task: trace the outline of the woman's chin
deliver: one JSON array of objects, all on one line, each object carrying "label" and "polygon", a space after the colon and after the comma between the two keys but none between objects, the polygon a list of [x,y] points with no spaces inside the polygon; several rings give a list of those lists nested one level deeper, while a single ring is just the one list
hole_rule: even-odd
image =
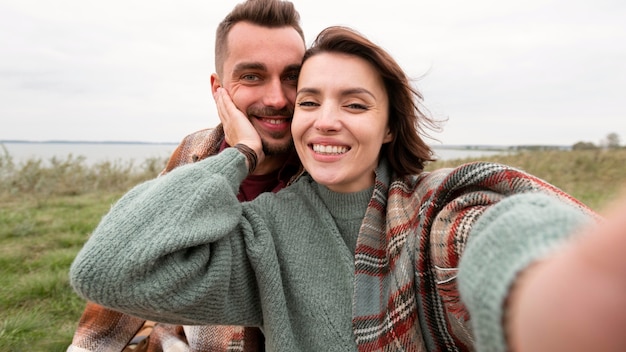
[{"label": "woman's chin", "polygon": [[328,174],[326,173],[319,172],[315,173],[310,173],[313,179],[318,183],[332,189],[333,187],[338,185],[340,180],[338,179],[337,175]]}]

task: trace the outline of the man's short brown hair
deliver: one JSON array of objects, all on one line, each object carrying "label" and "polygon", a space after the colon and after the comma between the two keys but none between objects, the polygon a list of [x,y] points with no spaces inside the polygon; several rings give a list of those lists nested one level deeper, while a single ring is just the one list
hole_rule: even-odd
[{"label": "man's short brown hair", "polygon": [[291,26],[299,33],[302,38],[304,44],[304,34],[300,24],[300,15],[295,9],[293,3],[289,1],[273,0],[248,0],[237,5],[219,24],[216,32],[215,51],[215,69],[219,76],[222,76],[223,64],[228,54],[228,35],[231,29],[236,23],[244,21],[257,25],[269,28],[278,28],[287,26]]}]

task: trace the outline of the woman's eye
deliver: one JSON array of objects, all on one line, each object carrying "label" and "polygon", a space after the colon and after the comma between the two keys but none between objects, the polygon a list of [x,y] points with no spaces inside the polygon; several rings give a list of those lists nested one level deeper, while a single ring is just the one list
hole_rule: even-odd
[{"label": "woman's eye", "polygon": [[320,105],[311,101],[301,101],[303,102],[299,102],[297,105],[301,107],[310,107],[316,106]]},{"label": "woman's eye", "polygon": [[368,106],[367,106],[363,104],[354,103],[352,104],[347,104],[346,107],[350,109],[364,110],[368,110]]}]

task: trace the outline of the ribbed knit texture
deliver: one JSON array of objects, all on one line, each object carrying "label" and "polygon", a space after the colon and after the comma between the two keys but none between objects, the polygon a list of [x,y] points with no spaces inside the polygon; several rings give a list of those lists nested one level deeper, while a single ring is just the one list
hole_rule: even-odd
[{"label": "ribbed knit texture", "polygon": [[[509,286],[525,258],[540,258],[558,239],[572,235],[566,222],[592,218],[588,209],[553,187],[518,170],[495,164],[478,163],[409,178],[393,178],[384,162],[377,171],[376,185],[360,229],[354,259],[313,181],[307,175],[277,194],[263,194],[252,202],[238,203],[235,193],[246,172],[245,157],[235,150],[228,150],[193,165],[180,167],[163,177],[138,186],[121,199],[100,224],[71,267],[71,283],[79,294],[108,306],[151,319],[176,323],[262,325],[268,351],[354,351],[386,351],[409,350],[454,351],[472,350],[503,351],[506,347],[501,330],[502,306]],[[536,211],[536,204],[543,203],[542,197],[552,198],[546,205],[563,203],[552,212]],[[488,226],[473,227],[483,214],[489,215]],[[474,342],[469,324],[483,336]],[[504,246],[499,241],[510,241],[513,236],[520,245]],[[489,303],[479,299],[486,289],[491,295]],[[493,252],[492,260],[473,259]],[[510,227],[509,213],[514,215],[516,227]],[[502,270],[512,259],[514,270]],[[510,230],[509,239],[496,239]],[[460,298],[457,281],[465,288]],[[536,223],[528,229],[520,225]]]},{"label": "ribbed knit texture", "polygon": [[[188,326],[173,325],[151,322],[106,308],[93,302],[87,302],[75,331],[72,343],[67,352],[79,351],[83,352],[114,351],[121,351],[138,332],[143,335],[150,333],[145,352],[160,352],[172,346],[183,344],[189,351],[236,352],[253,352],[264,351],[264,338],[260,329],[253,327],[214,325]],[[173,152],[165,169],[161,172],[161,176],[180,166],[197,162],[215,154],[228,147],[221,124],[214,128],[200,130],[186,136]],[[257,191],[277,191],[295,180],[301,168],[296,155],[295,158],[288,160],[272,181],[275,187],[268,190],[266,181],[262,181],[263,185],[247,183],[256,183],[256,176],[249,175],[240,186],[238,198],[242,200],[251,200],[258,195]],[[266,179],[268,174],[262,177]]]},{"label": "ribbed knit texture", "polygon": [[366,210],[374,188],[372,187],[362,191],[348,194],[332,192],[323,185],[313,184],[318,194],[329,211],[335,221],[339,231],[350,252],[354,254],[359,230],[364,218]]},{"label": "ribbed knit texture", "polygon": [[[294,192],[263,195],[250,203],[239,203],[236,198],[237,187],[246,174],[245,158],[237,150],[227,150],[194,165],[183,166],[162,177],[142,184],[123,197],[101,223],[77,258],[71,269],[72,284],[81,295],[101,304],[153,320],[187,324],[227,324],[263,326],[268,350],[295,351],[348,351],[356,349],[351,329],[353,266],[353,255],[344,242],[332,218],[323,205],[309,179],[305,178],[294,185]],[[220,170],[216,174],[207,170]]]}]

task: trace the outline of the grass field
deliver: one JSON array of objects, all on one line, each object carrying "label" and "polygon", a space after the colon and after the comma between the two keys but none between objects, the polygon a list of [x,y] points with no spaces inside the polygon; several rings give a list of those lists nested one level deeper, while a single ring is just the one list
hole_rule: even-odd
[{"label": "grass field", "polygon": [[[5,153],[0,159],[0,351],[65,351],[70,342],[85,302],[76,296],[69,286],[67,272],[74,257],[100,219],[123,193],[135,184],[155,176],[164,164],[165,160],[150,160],[140,167],[107,163],[86,167],[83,159],[54,160],[49,167],[36,160],[19,165],[14,164],[10,156]],[[515,155],[490,157],[482,160],[498,161],[523,169],[552,183],[578,198],[598,211],[616,197],[626,182],[626,150],[607,151],[560,151],[520,153]],[[470,159],[433,163],[428,169],[455,166]]]}]

